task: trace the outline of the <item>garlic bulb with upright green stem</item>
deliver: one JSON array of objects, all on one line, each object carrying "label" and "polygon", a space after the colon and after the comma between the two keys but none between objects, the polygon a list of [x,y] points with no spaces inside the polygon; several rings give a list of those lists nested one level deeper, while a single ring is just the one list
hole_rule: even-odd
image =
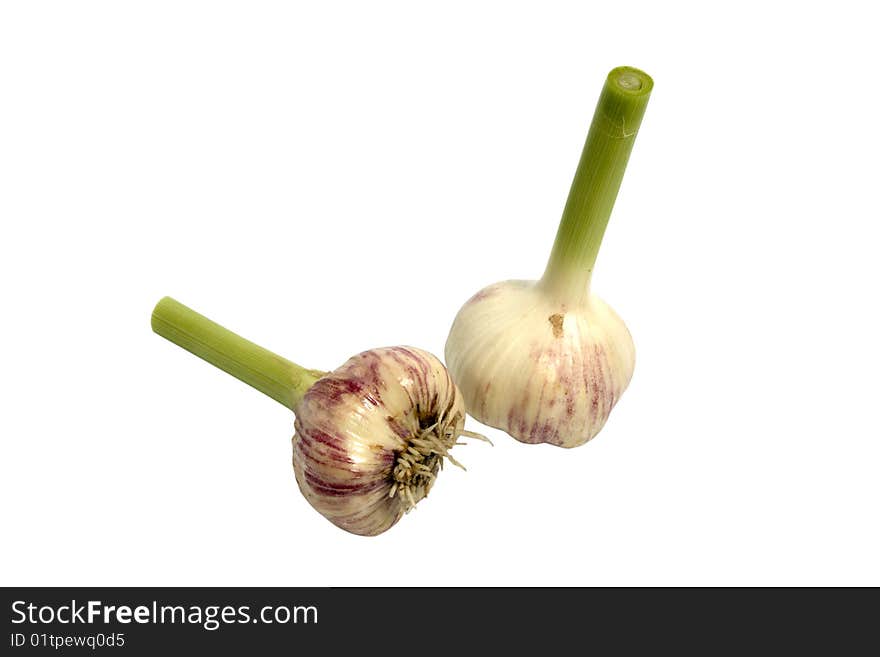
[{"label": "garlic bulb with upright green stem", "polygon": [[610,71],[600,96],[545,273],[539,281],[507,281],[488,286],[467,301],[454,320],[445,348],[446,364],[463,393],[470,414],[482,423],[502,429],[521,442],[576,447],[597,435],[631,379],[636,355],[629,331],[618,315],[590,289],[592,270],[653,85],[651,77],[636,68],[622,67]]},{"label": "garlic bulb with upright green stem", "polygon": [[335,525],[355,534],[371,536],[386,531],[428,494],[446,458],[458,465],[449,452],[460,436],[483,437],[464,430],[465,411],[463,399],[442,363],[430,353],[411,347],[391,347],[368,350],[353,357],[331,373],[305,369],[242,338],[167,296],[156,305],[150,321],[155,332],[276,400],[296,413],[292,463],[299,488],[311,505]]}]

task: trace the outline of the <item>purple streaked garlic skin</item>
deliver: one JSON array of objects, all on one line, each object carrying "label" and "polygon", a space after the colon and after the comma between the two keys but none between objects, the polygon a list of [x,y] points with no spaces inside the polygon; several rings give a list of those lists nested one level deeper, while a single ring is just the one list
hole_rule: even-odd
[{"label": "purple streaked garlic skin", "polygon": [[506,281],[486,287],[476,294],[461,308],[453,323],[446,346],[445,354],[450,373],[461,389],[470,414],[480,422],[502,430],[524,443],[545,443],[568,448],[579,446],[593,438],[604,425],[611,411],[629,384],[635,366],[635,350],[631,336],[623,321],[604,301],[589,292],[574,302],[549,294],[536,281]]},{"label": "purple streaked garlic skin", "polygon": [[385,532],[427,495],[446,457],[454,462],[448,452],[463,432],[465,413],[464,399],[441,362],[430,353],[411,347],[389,347],[366,351],[351,358],[340,367],[319,379],[304,395],[294,408],[296,416],[293,443],[293,466],[299,488],[310,504],[335,525],[354,534],[372,536]]}]

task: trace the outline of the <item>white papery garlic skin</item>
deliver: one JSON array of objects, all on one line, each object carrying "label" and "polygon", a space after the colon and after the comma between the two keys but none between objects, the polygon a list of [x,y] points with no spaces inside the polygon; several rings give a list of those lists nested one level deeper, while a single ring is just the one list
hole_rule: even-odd
[{"label": "white papery garlic skin", "polygon": [[469,413],[480,422],[502,430],[524,443],[547,443],[568,448],[579,446],[593,438],[604,425],[612,409],[630,382],[635,364],[635,350],[629,331],[618,315],[603,301],[593,294],[587,294],[575,304],[562,302],[541,288],[541,282],[513,280],[490,285],[473,296],[461,309],[455,319],[446,344],[445,357],[450,373],[464,396]]},{"label": "white papery garlic skin", "polygon": [[385,532],[427,495],[445,458],[453,459],[448,453],[460,435],[475,435],[463,431],[465,412],[464,400],[442,363],[430,353],[411,347],[391,347],[370,350],[354,356],[339,368],[318,380],[295,407],[296,418],[293,442],[293,462],[296,479],[301,491],[312,506],[338,527],[356,534],[370,536]]}]

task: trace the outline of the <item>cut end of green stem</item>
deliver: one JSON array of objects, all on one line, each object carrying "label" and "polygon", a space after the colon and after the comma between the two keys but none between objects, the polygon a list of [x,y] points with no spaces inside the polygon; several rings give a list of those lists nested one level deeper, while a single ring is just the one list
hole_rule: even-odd
[{"label": "cut end of green stem", "polygon": [[613,86],[619,88],[622,93],[638,95],[649,95],[653,87],[653,80],[649,75],[638,69],[631,67],[624,66],[615,68],[609,73],[608,82]]},{"label": "cut end of green stem", "polygon": [[613,69],[607,77],[597,108],[594,126],[605,129],[611,137],[625,139],[635,137],[641,123],[653,86],[653,80],[648,74],[636,68],[623,66]]}]

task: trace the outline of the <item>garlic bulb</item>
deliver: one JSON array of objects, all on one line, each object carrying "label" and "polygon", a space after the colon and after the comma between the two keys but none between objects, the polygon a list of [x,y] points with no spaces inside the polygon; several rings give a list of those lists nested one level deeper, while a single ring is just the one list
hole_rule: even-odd
[{"label": "garlic bulb", "polygon": [[653,84],[651,78],[639,70],[623,66],[610,72],[601,94],[544,276],[538,281],[508,281],[488,286],[467,301],[455,318],[445,348],[446,361],[454,380],[460,386],[470,414],[481,422],[503,430],[522,442],[574,447],[585,443],[599,432],[631,380],[636,354],[630,333],[621,318],[589,288],[593,266]]},{"label": "garlic bulb", "polygon": [[548,443],[564,447],[579,446],[597,434],[630,381],[635,363],[634,345],[625,324],[609,306],[595,295],[590,295],[580,303],[571,304],[549,297],[541,286],[529,281],[507,281],[492,285],[479,292],[466,303],[456,317],[446,347],[447,365],[461,388],[471,415],[483,423],[501,429],[524,443]]},{"label": "garlic bulb", "polygon": [[448,453],[462,435],[485,440],[482,436],[464,430],[465,409],[463,398],[442,363],[430,353],[411,347],[392,347],[369,350],[355,356],[330,374],[301,367],[238,336],[167,296],[154,307],[151,324],[155,332],[289,407],[296,415],[293,442],[293,467],[299,488],[311,505],[338,527],[359,535],[373,536],[386,531],[428,494],[446,458],[456,465],[461,465]]},{"label": "garlic bulb", "polygon": [[316,382],[294,408],[296,416],[293,444],[293,464],[299,488],[313,507],[337,526],[356,534],[375,535],[388,529],[428,494],[445,457],[455,463],[448,451],[463,432],[465,414],[464,401],[441,362],[430,353],[410,347],[393,347],[369,350],[353,357],[340,367]]}]

